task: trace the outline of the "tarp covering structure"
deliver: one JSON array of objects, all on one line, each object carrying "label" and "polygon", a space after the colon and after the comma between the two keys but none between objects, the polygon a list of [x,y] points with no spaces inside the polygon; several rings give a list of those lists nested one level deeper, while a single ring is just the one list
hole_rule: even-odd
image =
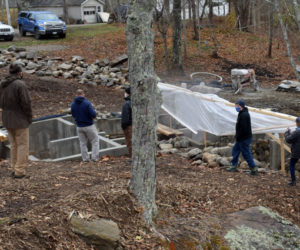
[{"label": "tarp covering structure", "polygon": [[[189,90],[168,84],[159,83],[158,86],[162,94],[163,102],[162,108],[180,123],[191,131],[196,134],[200,131],[208,132],[217,136],[230,135],[235,135],[235,126],[238,114],[235,109],[235,105],[224,99],[212,94],[204,94],[193,92]],[[287,127],[295,128],[295,123],[296,117],[267,110],[248,107],[250,112],[253,134],[276,133],[284,133]]]}]

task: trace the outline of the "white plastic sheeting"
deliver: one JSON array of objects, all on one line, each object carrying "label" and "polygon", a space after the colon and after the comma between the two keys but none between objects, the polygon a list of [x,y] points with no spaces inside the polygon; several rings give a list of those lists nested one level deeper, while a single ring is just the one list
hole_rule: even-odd
[{"label": "white plastic sheeting", "polygon": [[[162,108],[180,123],[191,131],[196,134],[200,131],[204,131],[218,136],[235,134],[235,126],[238,114],[235,109],[235,105],[217,96],[218,95],[196,93],[186,89],[163,83],[159,83],[158,86],[162,94],[163,102]],[[287,127],[294,128],[296,117],[291,116],[284,114],[249,107],[250,117],[251,115],[252,129],[254,134],[273,133],[284,133]]]}]

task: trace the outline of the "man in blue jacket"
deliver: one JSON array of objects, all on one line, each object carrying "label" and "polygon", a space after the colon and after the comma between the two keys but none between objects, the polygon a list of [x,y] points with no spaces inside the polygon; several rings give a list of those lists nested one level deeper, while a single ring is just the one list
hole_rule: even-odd
[{"label": "man in blue jacket", "polygon": [[233,172],[237,172],[239,170],[237,170],[239,158],[241,152],[244,158],[247,162],[250,168],[250,174],[253,175],[257,175],[258,172],[252,155],[250,146],[251,146],[252,135],[251,120],[250,115],[247,108],[245,103],[243,100],[239,100],[236,104],[236,111],[239,113],[236,125],[236,142],[233,148],[232,152],[233,158],[232,163],[232,167],[227,169],[227,171]]},{"label": "man in blue jacket", "polygon": [[290,165],[291,183],[288,184],[292,186],[296,186],[296,182],[295,167],[300,157],[300,118],[299,116],[296,120],[296,125],[297,127],[295,131],[293,132],[291,132],[289,128],[287,130],[285,134],[285,139],[287,143],[291,144],[291,154]]},{"label": "man in blue jacket", "polygon": [[92,144],[92,161],[96,163],[99,159],[99,140],[97,128],[94,124],[94,120],[97,114],[92,105],[89,101],[85,99],[84,91],[80,89],[77,92],[77,96],[71,106],[71,112],[76,122],[78,135],[79,138],[82,157],[83,162],[89,162],[90,158],[88,153],[88,149],[87,145],[88,141]]}]

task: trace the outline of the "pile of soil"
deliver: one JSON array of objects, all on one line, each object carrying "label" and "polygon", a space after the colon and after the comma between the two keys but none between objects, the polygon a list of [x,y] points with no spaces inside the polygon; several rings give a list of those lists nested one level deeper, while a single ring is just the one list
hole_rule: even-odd
[{"label": "pile of soil", "polygon": [[[103,107],[101,111],[103,113],[120,111],[123,103],[123,91],[117,88],[108,88],[100,86],[94,87],[79,84],[75,81],[71,81],[63,79],[58,79],[50,77],[39,78],[35,76],[27,74],[24,74],[23,80],[25,81],[29,89],[32,101],[32,105],[34,118],[39,118],[44,116],[57,114],[69,108],[76,94],[76,90],[80,88],[84,90],[87,99],[91,101],[95,108],[99,105]],[[0,79],[6,75],[7,68],[0,70]]]}]

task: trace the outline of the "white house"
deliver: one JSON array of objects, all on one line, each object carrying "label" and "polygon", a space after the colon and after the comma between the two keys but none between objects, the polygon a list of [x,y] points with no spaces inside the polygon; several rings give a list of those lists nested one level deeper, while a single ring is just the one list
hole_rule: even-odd
[{"label": "white house", "polygon": [[[76,22],[81,21],[87,23],[97,23],[97,13],[104,11],[105,0],[67,0],[68,17]],[[32,0],[29,5],[29,9],[32,10],[51,11],[55,13],[62,18],[64,15],[64,0]]]}]

